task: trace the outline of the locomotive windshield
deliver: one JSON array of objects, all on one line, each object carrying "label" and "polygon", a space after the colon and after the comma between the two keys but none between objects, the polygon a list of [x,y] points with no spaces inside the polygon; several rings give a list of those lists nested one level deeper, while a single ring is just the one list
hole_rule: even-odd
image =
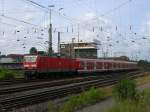
[{"label": "locomotive windshield", "polygon": [[24,59],[25,62],[36,62],[37,56],[25,56]]}]

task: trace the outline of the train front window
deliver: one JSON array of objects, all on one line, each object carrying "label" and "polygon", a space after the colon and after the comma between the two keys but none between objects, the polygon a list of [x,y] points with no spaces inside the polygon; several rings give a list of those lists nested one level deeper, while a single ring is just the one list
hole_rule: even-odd
[{"label": "train front window", "polygon": [[25,56],[24,59],[25,62],[36,62],[37,56]]}]

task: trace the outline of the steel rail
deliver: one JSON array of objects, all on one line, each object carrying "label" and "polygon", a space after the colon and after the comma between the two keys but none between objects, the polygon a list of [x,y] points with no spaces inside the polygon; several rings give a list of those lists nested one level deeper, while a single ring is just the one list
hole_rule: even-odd
[{"label": "steel rail", "polygon": [[[119,76],[117,77],[111,78],[103,81],[99,79],[93,81],[89,81],[77,83],[70,84],[68,85],[64,85],[60,86],[52,87],[46,90],[37,91],[31,94],[32,93],[17,96],[12,98],[8,97],[0,100],[0,105],[1,111],[6,111],[13,108],[16,108],[27,105],[37,103],[48,100],[58,98],[63,97],[70,94],[77,93],[81,92],[81,91],[89,89],[89,88],[94,86],[95,87],[101,87],[114,84],[120,79],[124,76]],[[137,77],[136,73],[132,75],[130,74],[126,74],[131,78]],[[146,74],[141,74],[137,76],[142,76]]]},{"label": "steel rail", "polygon": [[110,75],[94,76],[83,77],[73,78],[60,80],[50,81],[45,81],[47,80],[39,82],[37,81],[38,82],[23,83],[15,85],[7,86],[0,87],[0,95],[9,94],[17,92],[25,91],[30,90],[43,88],[50,87],[59,86],[73,83],[87,81],[97,79],[106,80],[109,78],[113,77],[114,76],[110,74]]}]

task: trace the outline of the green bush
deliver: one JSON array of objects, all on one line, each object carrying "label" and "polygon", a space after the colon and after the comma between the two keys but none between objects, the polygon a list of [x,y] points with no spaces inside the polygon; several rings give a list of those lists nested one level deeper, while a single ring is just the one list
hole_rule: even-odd
[{"label": "green bush", "polygon": [[15,71],[3,68],[0,68],[0,79],[10,79],[15,78],[16,72]]},{"label": "green bush", "polygon": [[139,92],[139,94],[136,90],[135,82],[133,80],[125,79],[126,80],[121,80],[114,88],[114,93],[115,99],[117,99],[115,103],[110,109],[106,110],[106,112],[150,112],[150,91]]},{"label": "green bush", "polygon": [[114,87],[113,94],[116,100],[121,100],[119,101],[126,100],[135,100],[136,99],[138,95],[136,89],[136,85],[134,81],[129,79],[122,79],[124,80],[120,80]]},{"label": "green bush", "polygon": [[126,101],[119,102],[115,104],[109,109],[108,108],[107,112],[142,112],[140,108],[135,102],[129,101],[126,100]]},{"label": "green bush", "polygon": [[48,105],[48,112],[59,112],[59,107],[53,103],[51,102],[49,102]]},{"label": "green bush", "polygon": [[98,89],[92,88],[88,91],[85,91],[80,94],[76,95],[73,95],[69,96],[68,100],[63,105],[59,106],[59,107],[55,105],[50,102],[49,105],[48,109],[49,111],[50,112],[72,112],[83,107],[97,102],[98,101],[99,101],[105,98],[106,97],[105,93]]},{"label": "green bush", "polygon": [[70,96],[68,101],[65,103],[63,107],[62,107],[60,112],[72,112],[78,109],[91,104],[96,103],[96,102],[101,100],[105,98],[105,96],[104,92],[101,91],[93,88],[92,88],[88,91],[82,92],[81,94],[77,95],[72,95]]},{"label": "green bush", "polygon": [[105,111],[108,112],[150,112],[150,92],[143,92],[145,93],[141,93],[140,96],[140,97],[138,102],[134,100],[126,100],[118,102],[117,102],[109,109]]},{"label": "green bush", "polygon": [[3,79],[5,76],[5,74],[3,70],[1,68],[0,71],[0,79]]}]

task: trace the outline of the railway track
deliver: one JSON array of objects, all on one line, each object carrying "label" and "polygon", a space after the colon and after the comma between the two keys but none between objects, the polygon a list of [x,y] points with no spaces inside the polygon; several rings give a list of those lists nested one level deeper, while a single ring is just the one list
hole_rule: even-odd
[{"label": "railway track", "polygon": [[[33,90],[24,91],[15,93],[10,95],[3,96],[0,99],[0,111],[8,111],[14,108],[16,108],[24,106],[31,104],[38,103],[52,99],[54,99],[58,98],[63,97],[69,94],[78,93],[84,90],[86,90],[90,88],[92,86],[97,87],[101,87],[110,85],[114,84],[120,79],[124,76],[122,75],[112,75],[116,77],[110,77],[106,79],[103,80],[98,78],[97,79],[89,80],[81,82],[76,82],[65,85],[51,87],[47,87]],[[138,77],[136,76],[137,72],[135,72],[127,74],[127,76],[131,76],[130,78]],[[137,76],[143,76],[142,72],[141,74]]]},{"label": "railway track", "polygon": [[[57,86],[64,85],[72,83],[87,81],[97,79],[97,77],[91,76],[87,77],[83,77],[85,78],[81,77],[69,79],[59,80],[54,81],[48,80],[50,81],[46,80],[44,81],[30,82],[26,83],[22,83],[18,85],[19,84],[15,85],[6,85],[2,87],[0,87],[0,95],[9,94],[13,94],[11,93],[26,91],[30,90],[39,89],[45,87],[43,88],[48,87],[52,87]],[[105,79],[109,77],[110,76],[106,77],[105,78]],[[104,81],[104,78],[103,79]]]},{"label": "railway track", "polygon": [[10,85],[19,83],[24,82],[28,82],[26,81],[22,78],[20,79],[15,79],[9,80],[11,79],[7,80],[0,80],[0,86],[6,85]]},{"label": "railway track", "polygon": [[8,84],[1,86],[0,87],[0,95],[7,94],[9,94],[17,92],[26,91],[30,90],[43,88],[46,87],[50,87],[64,85],[77,82],[81,82],[86,81],[93,80],[98,78],[102,80],[102,81],[105,80],[109,79],[110,78],[115,77],[114,75],[110,74],[102,74],[104,75],[96,76],[90,76],[82,77],[72,78],[57,80],[33,80],[29,81],[25,80],[18,80],[18,82],[14,82],[13,84]]}]

